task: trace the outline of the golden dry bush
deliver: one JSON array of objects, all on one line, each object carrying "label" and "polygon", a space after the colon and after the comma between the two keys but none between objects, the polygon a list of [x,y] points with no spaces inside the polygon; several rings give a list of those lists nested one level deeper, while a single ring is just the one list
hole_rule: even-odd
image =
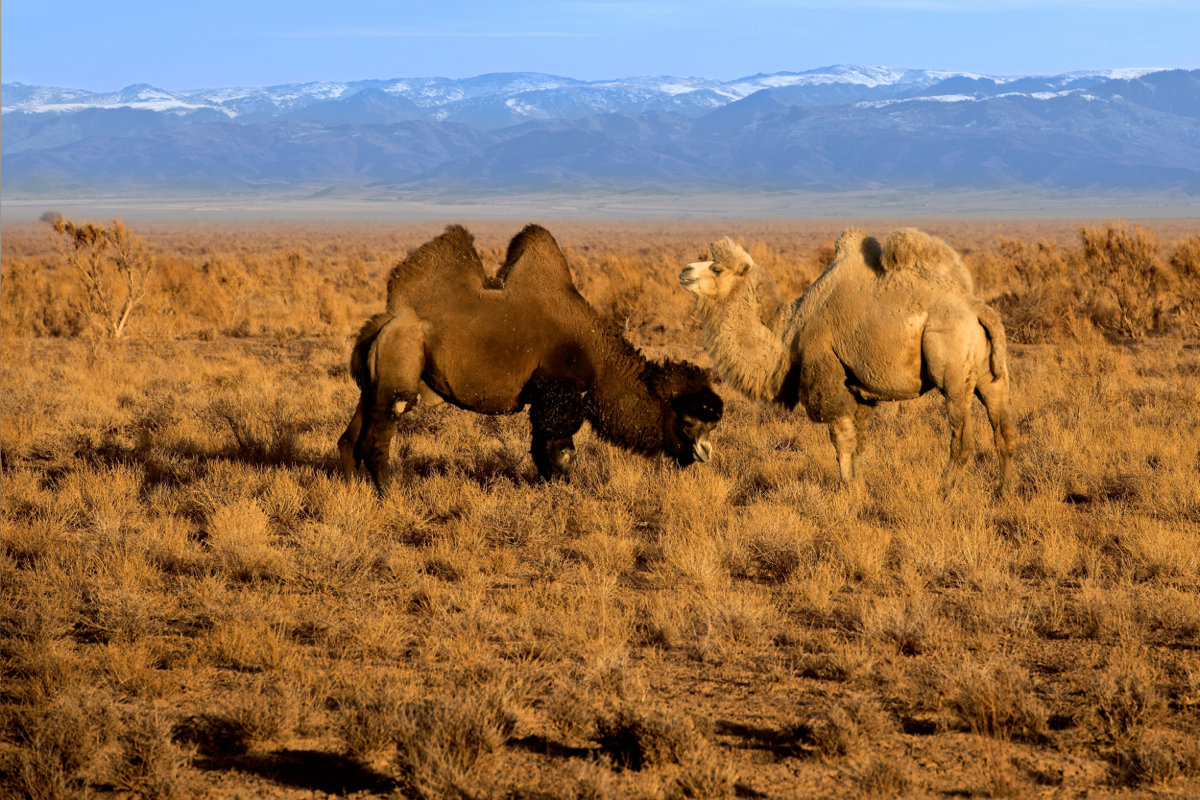
[{"label": "golden dry bush", "polygon": [[164,718],[152,711],[132,715],[126,722],[119,741],[118,753],[111,769],[112,783],[117,790],[150,800],[172,800],[188,795],[182,773],[188,761],[187,755],[179,749],[172,739],[171,729]]},{"label": "golden dry bush", "polygon": [[288,553],[281,548],[276,536],[271,532],[268,518],[257,502],[250,500],[232,503],[216,508],[208,521],[206,541],[214,566],[236,580],[279,580],[291,574],[293,568]]},{"label": "golden dry bush", "polygon": [[1116,650],[1092,688],[1095,716],[1100,731],[1107,740],[1116,744],[1137,743],[1145,736],[1147,729],[1159,722],[1164,712],[1165,701],[1158,687],[1154,670],[1136,650],[1125,648]]},{"label": "golden dry bush", "polygon": [[1138,226],[1131,228],[1125,223],[1111,223],[1103,228],[1080,226],[1079,233],[1081,244],[1081,263],[1093,287],[1091,301],[1092,319],[1102,326],[1124,335],[1138,337],[1153,329],[1162,328],[1165,310],[1163,294],[1170,288],[1170,275],[1164,268],[1160,259],[1161,246],[1154,232]]},{"label": "golden dry bush", "polygon": [[1015,740],[1037,743],[1046,740],[1046,713],[1035,696],[1029,676],[1016,665],[1001,663],[986,665],[966,663],[951,680],[952,688],[949,699],[950,705],[968,729],[977,734],[1003,740]]},{"label": "golden dry bush", "polygon": [[155,261],[143,241],[132,233],[122,221],[114,220],[107,226],[91,222],[77,223],[49,211],[43,218],[59,236],[62,256],[74,273],[85,300],[84,307],[94,323],[112,337],[122,337],[134,309],[145,298]]},{"label": "golden dry bush", "polygon": [[486,784],[491,759],[512,732],[513,721],[498,707],[481,697],[466,697],[452,701],[428,700],[408,702],[398,709],[393,728],[396,747],[396,760],[402,786],[419,798],[472,797]]},{"label": "golden dry bush", "polygon": [[695,760],[697,751],[705,750],[710,744],[703,727],[692,717],[663,710],[648,710],[627,704],[619,707],[613,713],[601,715],[596,721],[596,738],[603,753],[615,764],[625,769],[640,770],[672,764],[684,764]]}]

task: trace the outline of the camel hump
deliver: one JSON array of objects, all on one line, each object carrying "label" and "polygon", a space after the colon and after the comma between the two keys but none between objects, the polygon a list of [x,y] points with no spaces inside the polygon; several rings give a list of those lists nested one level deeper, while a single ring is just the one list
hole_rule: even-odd
[{"label": "camel hump", "polygon": [[851,226],[843,230],[835,242],[834,264],[851,259],[860,260],[873,270],[878,271],[883,269],[881,261],[881,250],[878,240],[855,227]]},{"label": "camel hump", "polygon": [[526,284],[543,288],[574,288],[574,283],[565,254],[549,231],[540,225],[529,224],[516,235],[510,242],[505,260],[497,272],[497,279],[506,286],[513,287]]},{"label": "camel hump", "polygon": [[973,292],[973,281],[965,265],[957,252],[941,239],[913,228],[901,228],[891,233],[883,243],[882,266],[888,272],[913,272],[928,279],[948,279],[957,284],[963,292],[969,294]]},{"label": "camel hump", "polygon": [[455,224],[447,227],[443,233],[412,251],[392,270],[388,280],[388,297],[390,305],[396,292],[402,292],[406,287],[432,277],[442,284],[463,284],[476,288],[482,285],[486,275],[482,261],[475,249],[473,236],[465,227]]}]

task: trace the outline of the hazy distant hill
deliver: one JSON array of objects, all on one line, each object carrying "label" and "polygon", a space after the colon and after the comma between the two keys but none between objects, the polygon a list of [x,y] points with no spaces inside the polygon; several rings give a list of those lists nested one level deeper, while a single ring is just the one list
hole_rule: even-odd
[{"label": "hazy distant hill", "polygon": [[1022,187],[1085,189],[1172,188],[1200,194],[1200,71],[1114,71],[1003,78],[936,71],[840,66],[805,72],[753,76],[728,82],[662,76],[590,82],[539,74],[492,74],[461,80],[427,78],[179,91],[136,85],[111,94],[5,83],[2,88],[4,188],[22,193],[124,189],[223,192],[231,190],[319,190],[331,186],[397,186],[531,189],[618,185],[841,189],[889,185],[921,187]]}]

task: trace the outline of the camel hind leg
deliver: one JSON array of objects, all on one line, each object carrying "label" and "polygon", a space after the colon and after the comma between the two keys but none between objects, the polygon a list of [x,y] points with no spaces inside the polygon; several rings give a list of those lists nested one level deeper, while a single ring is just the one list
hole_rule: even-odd
[{"label": "camel hind leg", "polygon": [[[391,443],[399,417],[418,404],[422,389],[421,376],[424,369],[424,345],[420,323],[412,311],[402,310],[385,323],[372,338],[360,344],[359,372],[356,376],[361,389],[360,407],[343,436],[344,442],[355,441],[349,454],[339,441],[344,471],[351,464],[365,463],[377,491],[385,492],[391,480],[390,457]],[[352,436],[357,423],[357,437]]]},{"label": "camel hind leg", "polygon": [[361,433],[363,418],[363,404],[361,398],[348,425],[338,441],[339,458],[344,479],[348,482],[353,481],[361,462],[354,453]]},{"label": "camel hind leg", "polygon": [[1009,493],[1013,484],[1013,463],[1017,441],[1017,432],[1010,415],[1009,402],[1009,384],[1007,376],[999,379],[981,381],[975,390],[986,410],[993,431],[995,448],[999,465],[999,475],[996,491],[1001,497]]},{"label": "camel hind leg", "polygon": [[974,444],[970,415],[972,395],[975,388],[975,382],[967,363],[958,362],[948,366],[942,390],[944,395],[950,434],[948,461],[942,477],[943,490],[948,490],[956,484],[960,473],[973,450]]}]

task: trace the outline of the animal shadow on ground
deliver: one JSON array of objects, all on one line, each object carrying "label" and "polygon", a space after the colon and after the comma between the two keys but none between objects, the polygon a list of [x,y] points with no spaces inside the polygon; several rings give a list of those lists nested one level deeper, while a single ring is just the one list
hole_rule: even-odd
[{"label": "animal shadow on ground", "polygon": [[575,758],[590,759],[596,756],[599,748],[591,747],[573,747],[539,735],[530,735],[508,741],[508,746],[525,750],[529,752],[562,758]]},{"label": "animal shadow on ground", "polygon": [[393,792],[398,787],[395,780],[350,758],[321,751],[284,748],[270,752],[256,753],[247,752],[248,733],[239,723],[218,716],[203,714],[182,720],[173,730],[174,740],[196,746],[198,755],[192,764],[201,770],[217,772],[236,771],[256,775],[281,785],[336,795],[347,795],[362,792],[381,794]]},{"label": "animal shadow on ground", "polygon": [[741,740],[733,746],[742,749],[757,749],[767,751],[780,758],[796,755],[795,737],[791,737],[781,731],[771,728],[746,725],[728,720],[722,720],[715,723],[714,732],[719,736],[724,736]]}]

